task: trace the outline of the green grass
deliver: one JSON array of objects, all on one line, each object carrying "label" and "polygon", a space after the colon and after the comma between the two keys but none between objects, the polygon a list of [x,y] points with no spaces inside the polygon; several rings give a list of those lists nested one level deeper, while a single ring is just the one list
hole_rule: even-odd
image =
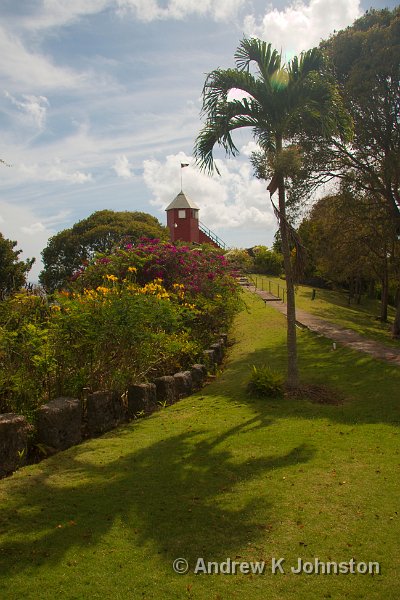
[{"label": "green grass", "polygon": [[[388,314],[388,323],[382,323],[377,318],[380,314],[380,301],[363,297],[360,305],[353,303],[348,306],[348,297],[344,292],[331,290],[316,289],[316,299],[312,300],[312,287],[299,284],[296,288],[296,307],[331,322],[353,330],[366,337],[396,348],[400,348],[400,342],[391,338],[391,327],[395,314],[395,309],[389,305]],[[278,284],[280,288],[280,297],[282,297],[282,289],[286,289],[286,282],[280,278],[260,275],[252,275],[253,280],[257,280],[258,287],[269,291],[269,281],[271,281],[271,293],[278,295]]]},{"label": "green grass", "polygon": [[[302,375],[305,380],[333,385],[346,393],[347,400],[339,406],[313,404],[305,400],[255,400],[245,392],[251,365],[267,364],[282,372],[285,362],[285,318],[254,296],[248,295],[248,309],[238,316],[233,344],[224,372],[199,393],[142,420],[137,421],[29,467],[0,482],[0,597],[8,600],[117,599],[291,600],[338,599],[395,600],[399,595],[400,558],[398,553],[399,525],[398,502],[400,451],[399,424],[400,369],[344,348],[331,352],[331,343],[306,331],[298,332]],[[171,568],[173,559],[185,556],[192,569],[198,556],[208,561],[236,560],[245,561],[285,557],[288,569],[301,559],[380,561],[382,575],[272,575],[269,568],[264,575],[176,575]]]}]

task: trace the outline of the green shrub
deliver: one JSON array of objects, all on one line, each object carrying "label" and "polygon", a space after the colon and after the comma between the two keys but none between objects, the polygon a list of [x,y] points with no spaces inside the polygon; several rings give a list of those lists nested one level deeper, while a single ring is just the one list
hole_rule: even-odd
[{"label": "green shrub", "polygon": [[275,276],[279,276],[282,272],[283,268],[283,259],[282,255],[264,246],[258,246],[253,248],[254,256],[254,271],[257,273]]},{"label": "green shrub", "polygon": [[281,374],[264,365],[260,367],[257,367],[253,365],[251,375],[248,384],[248,391],[259,396],[266,397],[274,397],[283,395],[284,378]]},{"label": "green shrub", "polygon": [[130,249],[96,260],[79,279],[75,290],[63,290],[46,297],[34,296],[24,292],[0,302],[0,412],[17,412],[32,418],[38,406],[58,396],[82,397],[84,390],[112,389],[122,394],[131,382],[147,380],[184,369],[200,359],[202,352],[215,338],[218,333],[227,330],[240,304],[240,288],[231,276],[224,258],[212,250],[202,250],[165,244],[151,243],[137,248],[137,253]]}]

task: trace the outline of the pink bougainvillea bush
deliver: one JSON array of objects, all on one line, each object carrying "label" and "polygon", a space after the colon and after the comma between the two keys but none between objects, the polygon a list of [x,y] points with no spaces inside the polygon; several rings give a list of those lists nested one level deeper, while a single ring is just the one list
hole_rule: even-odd
[{"label": "pink bougainvillea bush", "polygon": [[76,274],[71,283],[71,289],[80,290],[95,288],[102,283],[107,274],[112,274],[116,279],[116,284],[121,285],[128,281],[135,282],[139,287],[159,279],[167,291],[172,291],[177,284],[181,285],[187,304],[191,304],[191,310],[186,313],[186,324],[195,338],[205,344],[219,331],[227,329],[238,307],[239,291],[234,273],[220,250],[209,245],[194,246],[144,239],[136,246],[129,245],[109,255],[100,255],[90,264]]},{"label": "pink bougainvillea bush", "polygon": [[174,244],[157,240],[142,239],[138,245],[134,246],[129,244],[110,255],[99,255],[96,259],[76,273],[72,279],[76,282],[74,288],[93,287],[101,284],[102,279],[106,273],[112,273],[122,282],[129,273],[129,268],[136,268],[136,282],[143,285],[157,278],[162,279],[164,285],[168,290],[175,282],[184,284],[186,291],[195,294],[199,293],[212,297],[215,293],[215,281],[218,280],[232,292],[236,289],[235,283],[231,276],[236,274],[230,270],[227,260],[221,251],[209,245],[193,246]]}]

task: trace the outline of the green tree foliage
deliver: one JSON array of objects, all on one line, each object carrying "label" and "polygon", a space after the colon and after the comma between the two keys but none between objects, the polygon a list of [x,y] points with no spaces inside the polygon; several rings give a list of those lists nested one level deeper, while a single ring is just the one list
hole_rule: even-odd
[{"label": "green tree foliage", "polygon": [[234,248],[225,253],[225,257],[231,269],[240,273],[251,273],[254,268],[254,261],[248,250],[236,248]]},{"label": "green tree foliage", "polygon": [[[332,173],[351,180],[359,189],[376,195],[396,225],[397,233],[400,234],[400,76],[400,6],[392,10],[371,10],[345,30],[339,32],[322,44],[322,48],[330,56],[335,74],[339,82],[343,99],[354,120],[354,135],[351,145],[344,144],[337,140],[330,147],[314,145],[308,162],[316,160],[329,168]],[[393,331],[394,337],[400,337],[400,279],[398,285],[398,294],[399,302]]]},{"label": "green tree foliage", "polygon": [[278,276],[282,273],[283,267],[283,259],[282,254],[269,249],[265,246],[257,246],[253,248],[254,258],[254,262],[255,272],[274,276]]},{"label": "green tree foliage", "polygon": [[40,281],[45,288],[51,291],[62,288],[71,276],[93,258],[96,253],[107,253],[122,244],[135,243],[142,237],[168,239],[168,228],[162,227],[156,218],[143,212],[117,212],[109,210],[103,210],[96,212],[75,224],[72,228],[61,231],[50,239],[47,246],[42,253],[44,268],[39,277]]},{"label": "green tree foliage", "polygon": [[400,243],[397,238],[393,221],[374,195],[357,195],[347,190],[335,196],[328,196],[321,199],[314,205],[308,217],[304,219],[299,228],[299,233],[306,248],[308,262],[306,271],[308,276],[316,275],[336,284],[349,288],[349,299],[354,295],[359,297],[362,291],[375,287],[374,283],[378,281],[381,292],[381,320],[386,322],[390,287],[394,287],[396,280],[400,273]]},{"label": "green tree foliage", "polygon": [[23,261],[18,258],[22,251],[23,250],[15,250],[18,242],[7,239],[0,233],[0,298],[2,299],[15,291],[20,289],[26,282],[26,277],[34,262],[34,259],[30,259]]},{"label": "green tree foliage", "polygon": [[[343,109],[336,85],[326,73],[322,54],[316,47],[295,58],[287,65],[282,64],[281,55],[259,39],[242,39],[235,55],[236,69],[217,69],[207,75],[203,92],[203,112],[207,120],[196,141],[195,155],[200,168],[209,171],[216,170],[213,154],[214,146],[219,144],[229,156],[239,153],[232,137],[232,132],[243,127],[251,127],[255,138],[261,149],[260,158],[257,162],[257,175],[265,179],[273,177],[268,187],[271,195],[278,190],[278,205],[274,208],[279,219],[287,289],[287,315],[288,385],[295,388],[298,384],[294,276],[291,258],[290,243],[291,228],[287,218],[286,186],[288,177],[292,177],[299,166],[299,153],[296,147],[298,136],[312,134],[317,137],[346,136],[349,132],[349,119]],[[241,99],[229,99],[230,90],[241,90],[245,93]],[[255,66],[255,75],[250,71]]]},{"label": "green tree foliage", "polygon": [[371,10],[347,29],[339,32],[323,43],[323,47],[329,56],[339,83],[343,99],[352,116],[354,124],[354,135],[350,146],[336,141],[332,151],[336,164],[343,174],[354,179],[358,187],[381,196],[392,216],[400,222],[400,175],[398,166],[400,162],[400,116],[399,112],[400,92],[400,7],[393,10]]}]

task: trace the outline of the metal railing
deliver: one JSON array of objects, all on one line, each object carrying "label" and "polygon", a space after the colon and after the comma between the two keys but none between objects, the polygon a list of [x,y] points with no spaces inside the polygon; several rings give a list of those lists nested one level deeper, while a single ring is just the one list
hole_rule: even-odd
[{"label": "metal railing", "polygon": [[204,223],[199,222],[199,229],[211,240],[221,248],[225,250],[227,248],[226,243],[207,227],[203,224]]},{"label": "metal railing", "polygon": [[272,294],[276,296],[284,302],[287,295],[287,290],[286,286],[282,283],[268,279],[262,276],[250,275],[248,277],[256,290],[267,291]]}]

